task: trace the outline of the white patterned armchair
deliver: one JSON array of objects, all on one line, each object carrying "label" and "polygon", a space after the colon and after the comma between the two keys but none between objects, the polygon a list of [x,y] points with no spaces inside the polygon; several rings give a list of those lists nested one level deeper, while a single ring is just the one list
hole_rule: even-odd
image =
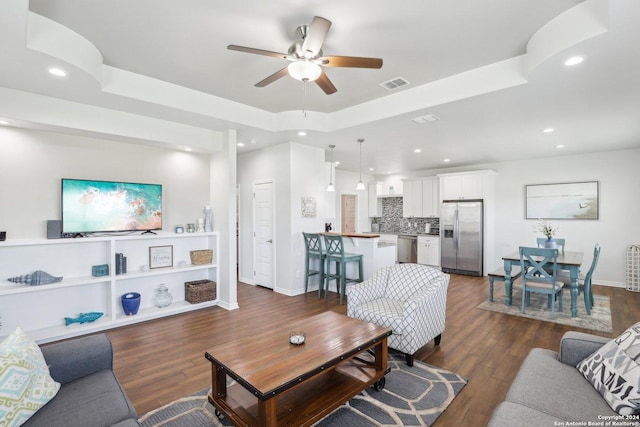
[{"label": "white patterned armchair", "polygon": [[447,292],[450,276],[433,267],[416,264],[397,264],[380,269],[371,277],[363,282],[347,287],[347,316],[390,328],[392,333],[388,340],[388,346],[405,354],[407,364],[412,367],[414,353],[434,338],[437,346],[440,342],[441,335],[445,327],[446,303]]}]

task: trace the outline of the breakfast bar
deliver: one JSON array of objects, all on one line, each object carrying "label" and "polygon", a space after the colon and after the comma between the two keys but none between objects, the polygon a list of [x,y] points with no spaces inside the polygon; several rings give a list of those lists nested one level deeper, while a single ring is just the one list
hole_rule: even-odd
[{"label": "breakfast bar", "polygon": [[[383,267],[395,264],[397,248],[395,244],[379,242],[380,235],[368,233],[364,234],[358,233],[335,233],[329,232],[320,234],[325,235],[338,235],[343,237],[344,251],[348,253],[361,254],[363,258],[363,281],[372,276],[374,272]],[[357,277],[357,267],[354,265],[347,265],[347,269],[346,273],[348,277]]]}]

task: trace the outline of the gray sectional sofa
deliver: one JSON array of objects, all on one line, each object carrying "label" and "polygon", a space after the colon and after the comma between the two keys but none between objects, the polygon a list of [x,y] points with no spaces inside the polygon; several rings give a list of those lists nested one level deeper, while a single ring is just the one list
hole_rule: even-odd
[{"label": "gray sectional sofa", "polygon": [[53,399],[34,414],[23,426],[28,427],[105,427],[109,426],[126,427],[139,427],[136,412],[112,370],[113,353],[111,343],[105,334],[78,338],[48,345],[43,345],[41,349],[53,379],[61,384],[61,388]]},{"label": "gray sectional sofa", "polygon": [[567,332],[561,340],[559,352],[538,348],[532,349],[524,361],[504,401],[496,409],[489,424],[489,427],[542,426],[567,425],[566,422],[584,422],[586,426],[589,421],[599,423],[605,422],[605,417],[619,416],[576,368],[577,364],[612,339],[583,333]]}]

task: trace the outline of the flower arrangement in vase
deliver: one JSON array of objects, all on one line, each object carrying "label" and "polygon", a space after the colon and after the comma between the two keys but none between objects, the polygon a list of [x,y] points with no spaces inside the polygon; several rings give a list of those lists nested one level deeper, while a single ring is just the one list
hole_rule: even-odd
[{"label": "flower arrangement in vase", "polygon": [[555,242],[553,238],[559,231],[559,226],[553,226],[545,220],[539,219],[537,224],[534,227],[535,231],[543,234],[547,237],[547,241],[544,246],[550,248],[555,248]]}]

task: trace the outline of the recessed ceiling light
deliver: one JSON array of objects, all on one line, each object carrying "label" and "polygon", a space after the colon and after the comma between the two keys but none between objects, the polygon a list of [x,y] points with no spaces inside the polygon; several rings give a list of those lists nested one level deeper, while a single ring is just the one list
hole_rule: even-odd
[{"label": "recessed ceiling light", "polygon": [[554,132],[554,128],[546,128],[541,132],[545,133],[549,133]]},{"label": "recessed ceiling light", "polygon": [[565,66],[573,66],[577,65],[581,63],[586,59],[584,58],[586,57],[577,55],[578,56],[573,56],[567,59],[564,63]]},{"label": "recessed ceiling light", "polygon": [[418,148],[416,149],[414,149],[414,153],[420,153],[422,150]]},{"label": "recessed ceiling light", "polygon": [[185,147],[184,150],[188,152],[191,152],[192,150],[192,148],[190,147]]},{"label": "recessed ceiling light", "polygon": [[445,158],[444,160],[443,158],[443,162],[447,163],[451,161],[450,160],[449,158]]},{"label": "recessed ceiling light", "polygon": [[9,121],[2,119],[0,119],[0,125],[9,125],[10,123]]},{"label": "recessed ceiling light", "polygon": [[305,136],[308,134],[304,131],[302,130],[297,133],[299,137],[300,136]]},{"label": "recessed ceiling light", "polygon": [[369,171],[374,171],[375,170],[372,166],[371,168],[370,166]]},{"label": "recessed ceiling light", "polygon": [[49,73],[55,76],[61,77],[65,77],[67,75],[66,71],[63,70],[59,68],[53,67],[52,67],[48,69],[48,71]]},{"label": "recessed ceiling light", "polygon": [[336,166],[340,164],[340,162],[339,161],[335,161],[334,163]]},{"label": "recessed ceiling light", "polygon": [[557,149],[561,149],[565,148],[565,145],[561,144],[557,145],[554,147]]},{"label": "recessed ceiling light", "polygon": [[243,147],[246,145],[242,142],[238,142],[237,145],[239,147]]}]

